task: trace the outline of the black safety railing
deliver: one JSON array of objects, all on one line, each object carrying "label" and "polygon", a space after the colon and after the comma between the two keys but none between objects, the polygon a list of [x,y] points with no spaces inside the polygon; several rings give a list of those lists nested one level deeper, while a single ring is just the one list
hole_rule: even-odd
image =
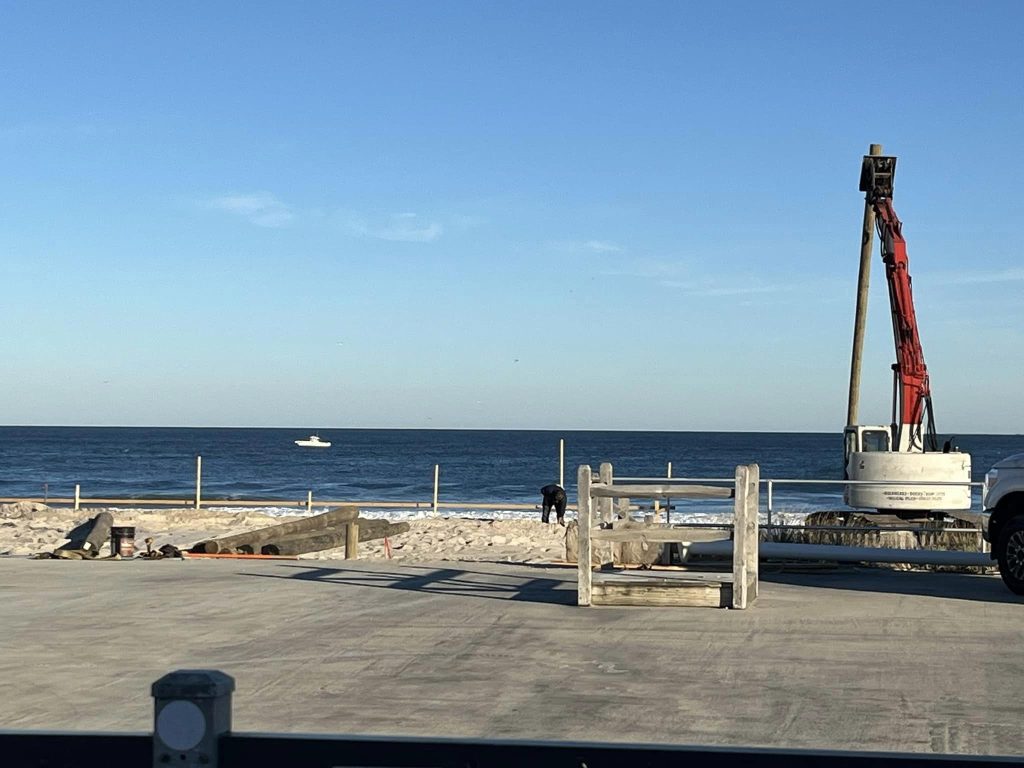
[{"label": "black safety railing", "polygon": [[884,766],[906,766],[910,768],[964,768],[997,765],[1021,765],[1020,757],[977,756],[684,746],[345,736],[279,735],[234,733],[230,730],[232,678],[216,671],[184,670],[167,675],[152,686],[156,705],[153,734],[110,734],[0,731],[0,764],[6,768],[112,768],[148,766],[170,766],[216,768],[251,768],[255,766],[280,766],[291,768],[540,768],[659,768],[670,766],[705,768],[740,765],[752,768],[880,768]]}]

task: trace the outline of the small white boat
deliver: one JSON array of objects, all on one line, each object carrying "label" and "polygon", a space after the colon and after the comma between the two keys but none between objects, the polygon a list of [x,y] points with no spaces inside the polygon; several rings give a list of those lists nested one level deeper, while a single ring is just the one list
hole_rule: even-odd
[{"label": "small white boat", "polygon": [[297,446],[306,447],[327,448],[331,447],[331,441],[323,440],[316,434],[312,434],[308,439],[300,440],[295,440],[294,442]]}]

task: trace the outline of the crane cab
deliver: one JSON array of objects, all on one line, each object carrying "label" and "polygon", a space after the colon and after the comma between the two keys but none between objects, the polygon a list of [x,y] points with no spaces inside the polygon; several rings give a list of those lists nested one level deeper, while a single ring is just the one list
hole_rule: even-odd
[{"label": "crane cab", "polygon": [[873,426],[853,425],[844,429],[845,480],[873,481],[864,485],[857,484],[844,486],[844,501],[847,505],[867,511],[898,514],[966,510],[971,509],[971,455],[957,451],[941,452],[894,448],[893,430],[891,426]]}]

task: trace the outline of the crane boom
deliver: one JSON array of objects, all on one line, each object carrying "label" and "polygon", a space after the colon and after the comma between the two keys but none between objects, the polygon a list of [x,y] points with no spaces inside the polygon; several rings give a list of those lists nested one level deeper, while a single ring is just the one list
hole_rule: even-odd
[{"label": "crane boom", "polygon": [[894,441],[897,446],[904,445],[910,450],[936,451],[938,446],[932,410],[930,385],[914,306],[908,256],[901,223],[892,204],[892,187],[896,157],[865,155],[861,179],[861,187],[874,211],[886,273],[896,353],[894,399]]},{"label": "crane boom", "polygon": [[[869,155],[864,157],[861,171],[860,190],[866,193],[867,211],[873,216],[880,239],[889,297],[896,356],[893,367],[894,381],[892,420],[890,425],[847,424],[844,430],[844,478],[855,482],[844,487],[843,497],[846,504],[859,510],[873,510],[906,518],[915,518],[971,508],[971,458],[947,441],[940,452],[934,426],[929,377],[924,358],[913,299],[906,244],[901,223],[892,205],[892,191],[896,157]],[[870,228],[861,236],[872,237]],[[867,251],[862,240],[862,254]]]}]

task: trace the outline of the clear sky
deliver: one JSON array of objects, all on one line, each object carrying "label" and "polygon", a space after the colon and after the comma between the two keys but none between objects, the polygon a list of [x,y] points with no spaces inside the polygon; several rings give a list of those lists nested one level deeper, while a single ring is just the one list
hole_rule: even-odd
[{"label": "clear sky", "polygon": [[[0,284],[2,295],[0,424],[39,424],[840,431],[845,417],[863,194],[857,190],[861,157],[873,141],[899,157],[894,204],[904,222],[939,432],[1024,432],[1024,2],[761,3],[605,2],[416,2],[147,3],[7,2],[0,6]],[[888,422],[893,348],[881,262],[875,251],[861,421]]]}]

